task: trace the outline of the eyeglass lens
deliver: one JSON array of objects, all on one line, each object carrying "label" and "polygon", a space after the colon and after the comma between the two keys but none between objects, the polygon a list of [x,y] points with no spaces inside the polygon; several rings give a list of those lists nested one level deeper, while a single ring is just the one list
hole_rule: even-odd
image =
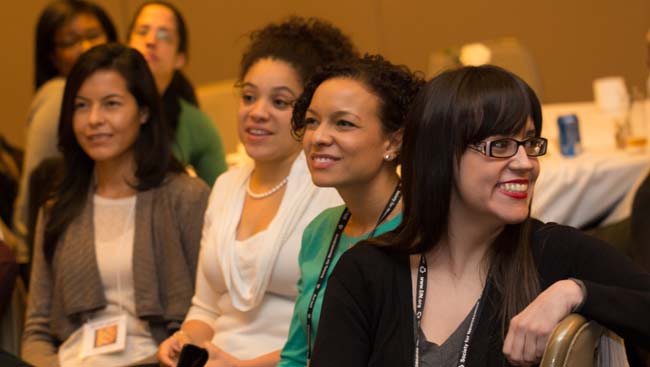
[{"label": "eyeglass lens", "polygon": [[489,155],[493,157],[501,157],[505,158],[515,155],[518,149],[519,145],[523,145],[526,153],[529,156],[535,157],[540,156],[546,153],[546,140],[542,138],[530,138],[520,142],[514,139],[506,138],[504,139],[495,140],[489,143]]}]

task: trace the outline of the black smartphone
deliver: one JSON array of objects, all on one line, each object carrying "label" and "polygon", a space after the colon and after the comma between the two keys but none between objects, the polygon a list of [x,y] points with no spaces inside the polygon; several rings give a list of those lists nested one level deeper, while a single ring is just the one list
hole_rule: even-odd
[{"label": "black smartphone", "polygon": [[208,359],[208,353],[206,349],[197,346],[192,344],[185,344],[181,350],[177,367],[203,367]]}]

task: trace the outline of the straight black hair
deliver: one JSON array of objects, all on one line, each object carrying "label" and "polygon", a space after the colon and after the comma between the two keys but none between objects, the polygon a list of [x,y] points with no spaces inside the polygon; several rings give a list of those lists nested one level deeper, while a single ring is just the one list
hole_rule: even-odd
[{"label": "straight black hair", "polygon": [[[532,89],[519,77],[496,66],[463,67],[445,72],[428,82],[417,96],[407,120],[403,139],[402,162],[403,220],[395,231],[379,239],[379,243],[407,253],[425,253],[434,248],[447,233],[450,209],[451,196],[454,185],[455,170],[468,146],[495,135],[513,135],[522,131],[530,118],[534,124],[536,137],[541,135],[542,119],[540,103]],[[529,239],[529,218],[522,223],[507,225],[492,245],[488,257],[492,281],[503,299],[501,318],[503,327],[533,299],[539,292],[539,283]]]},{"label": "straight black hair", "polygon": [[55,47],[54,37],[57,30],[76,16],[80,14],[88,14],[94,16],[100,23],[107,38],[108,42],[117,42],[117,33],[113,23],[105,11],[98,5],[88,1],[80,0],[57,0],[49,4],[41,13],[37,22],[35,40],[35,56],[34,63],[35,67],[34,80],[36,89],[52,78],[61,74],[54,64],[52,59]]},{"label": "straight black hair", "polygon": [[87,79],[98,71],[114,71],[120,74],[126,82],[128,91],[132,94],[141,110],[148,111],[148,120],[141,125],[137,139],[134,144],[135,175],[137,182],[129,183],[140,192],[159,186],[168,172],[183,172],[183,168],[172,156],[171,145],[167,137],[166,126],[162,121],[160,101],[155,82],[146,61],[138,51],[123,45],[114,43],[97,46],[82,54],[70,73],[65,87],[58,132],[59,140],[58,146],[64,157],[64,171],[63,180],[56,190],[54,199],[49,208],[49,219],[45,226],[44,249],[46,259],[51,263],[56,247],[57,241],[66,228],[80,213],[86,201],[94,169],[94,162],[80,146],[75,136],[73,125],[75,99],[80,88]]}]

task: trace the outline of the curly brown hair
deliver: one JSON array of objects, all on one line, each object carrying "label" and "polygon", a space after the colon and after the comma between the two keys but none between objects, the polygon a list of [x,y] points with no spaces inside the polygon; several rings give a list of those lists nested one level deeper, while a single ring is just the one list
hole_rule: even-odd
[{"label": "curly brown hair", "polygon": [[252,32],[249,37],[251,42],[241,58],[239,80],[241,81],[250,68],[260,59],[269,58],[285,61],[295,68],[303,84],[307,82],[320,66],[339,60],[346,60],[356,58],[358,54],[350,39],[331,23],[317,18],[305,18],[293,16],[280,23],[272,23],[261,29]]},{"label": "curly brown hair", "polygon": [[380,103],[378,115],[382,124],[383,131],[387,133],[395,132],[403,127],[406,116],[415,97],[419,90],[424,84],[423,75],[419,72],[413,72],[403,65],[394,65],[379,55],[366,55],[351,61],[332,64],[325,67],[315,74],[306,85],[301,95],[295,102],[292,118],[292,133],[297,139],[301,139],[305,128],[305,115],[314,94],[319,85],[327,80],[335,78],[348,78],[360,81],[374,94],[378,97]]}]

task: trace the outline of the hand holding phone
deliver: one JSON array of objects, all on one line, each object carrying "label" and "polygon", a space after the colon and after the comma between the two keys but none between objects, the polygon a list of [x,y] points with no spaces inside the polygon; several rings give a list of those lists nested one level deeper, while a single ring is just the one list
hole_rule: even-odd
[{"label": "hand holding phone", "polygon": [[208,351],[205,349],[192,344],[185,344],[181,350],[178,362],[177,367],[203,367],[208,359]]}]

